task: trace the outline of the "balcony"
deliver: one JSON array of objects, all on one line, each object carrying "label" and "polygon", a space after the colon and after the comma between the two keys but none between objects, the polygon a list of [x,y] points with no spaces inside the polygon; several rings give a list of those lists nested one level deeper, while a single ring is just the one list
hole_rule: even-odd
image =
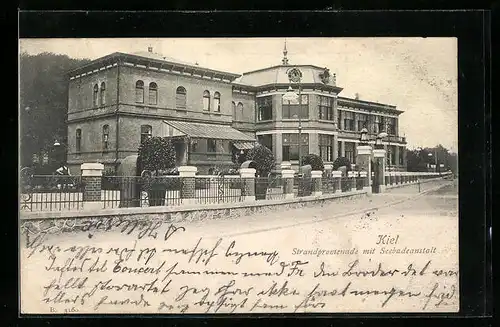
[{"label": "balcony", "polygon": [[198,153],[191,153],[189,154],[189,158],[190,162],[231,162],[232,160],[232,155],[229,153],[207,152],[203,152],[205,153],[196,152]]},{"label": "balcony", "polygon": [[[360,131],[346,130],[339,130],[340,134],[342,137],[354,139],[359,139],[360,135]],[[390,143],[402,143],[406,144],[406,138],[404,137],[393,135],[389,135],[383,139],[385,140],[383,141]],[[377,134],[371,133],[370,133],[368,137],[370,141],[375,141],[376,139]]]}]

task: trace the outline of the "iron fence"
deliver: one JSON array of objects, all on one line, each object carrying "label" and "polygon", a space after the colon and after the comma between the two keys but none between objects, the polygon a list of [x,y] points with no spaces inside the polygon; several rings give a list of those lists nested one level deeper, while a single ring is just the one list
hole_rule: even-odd
[{"label": "iron fence", "polygon": [[150,177],[128,176],[103,176],[101,180],[101,197],[103,204],[103,208],[116,208],[139,207],[181,205],[180,191],[182,184],[181,178],[177,176],[154,176]]},{"label": "iron fence", "polygon": [[295,176],[294,179],[294,193],[296,197],[308,196],[312,195],[313,182],[311,177],[309,176]]},{"label": "iron fence", "polygon": [[224,175],[222,176],[196,176],[195,181],[195,191],[194,198],[196,203],[205,204],[216,203],[237,202],[242,201],[242,190],[243,184],[239,175]]},{"label": "iron fence", "polygon": [[342,192],[349,192],[352,190],[353,186],[353,178],[351,177],[341,177],[341,188]]},{"label": "iron fence", "polygon": [[255,196],[256,200],[277,200],[284,199],[285,195],[284,194],[284,179],[279,175],[275,175],[267,177],[255,177]]},{"label": "iron fence", "polygon": [[21,177],[20,186],[20,211],[50,211],[77,210],[83,208],[83,190],[84,186],[80,176],[40,175],[27,175]]},{"label": "iron fence", "polygon": [[325,194],[332,194],[336,192],[337,186],[338,184],[337,179],[334,178],[330,176],[327,176],[322,178],[322,192]]},{"label": "iron fence", "polygon": [[357,177],[355,178],[356,190],[362,190],[365,184],[365,179],[366,181],[367,177]]}]

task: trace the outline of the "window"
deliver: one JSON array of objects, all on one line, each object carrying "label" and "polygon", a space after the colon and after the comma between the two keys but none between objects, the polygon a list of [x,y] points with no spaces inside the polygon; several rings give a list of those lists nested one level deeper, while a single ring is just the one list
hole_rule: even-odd
[{"label": "window", "polygon": [[101,105],[104,105],[106,101],[105,97],[106,85],[103,81],[101,84],[100,97],[100,101]]},{"label": "window", "polygon": [[140,80],[136,82],[136,92],[135,97],[136,97],[135,101],[138,103],[144,103],[144,82]]},{"label": "window", "polygon": [[324,162],[332,162],[333,160],[333,147],[334,137],[333,135],[319,134],[319,152],[321,157]]},{"label": "window", "polygon": [[97,84],[94,85],[93,94],[93,106],[98,106],[98,99],[99,89]]},{"label": "window", "polygon": [[186,109],[186,93],[187,93],[185,88],[181,86],[179,86],[176,90],[176,109]]},{"label": "window", "polygon": [[205,90],[203,94],[203,110],[208,111],[210,110],[210,92],[206,90]]},{"label": "window", "polygon": [[266,134],[264,135],[258,135],[257,137],[259,144],[260,144],[266,147],[272,151],[273,150],[272,141],[272,135],[270,134]]},{"label": "window", "polygon": [[158,87],[156,83],[155,82],[151,82],[149,85],[149,104],[153,105],[157,105],[158,101]]},{"label": "window", "polygon": [[102,137],[104,138],[102,139],[103,145],[103,151],[107,151],[109,147],[108,148],[109,142],[109,125],[104,125],[103,128]]},{"label": "window", "polygon": [[220,112],[220,94],[219,92],[215,92],[214,95],[214,111],[219,112]]},{"label": "window", "polygon": [[76,152],[79,153],[81,152],[81,135],[82,137],[81,129],[76,129]]},{"label": "window", "polygon": [[[282,148],[283,158],[284,161],[295,160],[299,160],[299,133],[293,134],[282,134],[283,140],[283,144]],[[309,134],[301,134],[300,150],[301,150],[300,156],[304,156],[309,154]]]},{"label": "window", "polygon": [[359,113],[358,115],[357,113],[358,123],[357,130],[360,131],[364,128],[367,128],[367,116],[368,115]]},{"label": "window", "polygon": [[395,118],[391,118],[393,117],[385,119],[387,120],[387,133],[392,135],[396,135],[395,120]]},{"label": "window", "polygon": [[320,99],[319,104],[319,111],[318,109],[319,117],[317,117],[321,120],[332,120],[334,119],[333,114],[333,98],[328,97],[324,96],[319,96]]},{"label": "window", "polygon": [[141,125],[141,143],[145,142],[144,141],[152,136],[152,127],[149,125]]},{"label": "window", "polygon": [[243,105],[240,101],[237,106],[238,115],[240,118],[240,120],[243,120]]},{"label": "window", "polygon": [[345,142],[345,146],[344,144],[345,150],[345,157],[353,164],[355,164],[355,143],[351,142]]},{"label": "window", "polygon": [[302,101],[300,106],[298,99],[293,101],[283,100],[282,98],[282,119],[295,119],[300,117],[302,119],[309,119],[308,100],[308,95],[301,95]]},{"label": "window", "polygon": [[272,96],[265,96],[267,97],[263,97],[257,98],[258,119],[258,121],[261,121],[272,120]]},{"label": "window", "polygon": [[343,112],[344,126],[344,130],[354,131],[354,114],[353,112],[345,111]]},{"label": "window", "polygon": [[233,120],[236,121],[237,119],[236,108],[236,104],[233,100],[232,102],[232,108]]},{"label": "window", "polygon": [[211,152],[215,153],[216,151],[216,140],[214,139],[207,139],[207,152]]},{"label": "window", "polygon": [[374,116],[374,133],[380,133],[384,131],[385,131],[384,124],[384,117],[380,116]]}]

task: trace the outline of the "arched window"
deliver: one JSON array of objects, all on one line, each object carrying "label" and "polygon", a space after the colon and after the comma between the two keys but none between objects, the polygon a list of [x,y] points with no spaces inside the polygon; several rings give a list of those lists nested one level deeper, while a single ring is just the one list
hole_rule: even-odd
[{"label": "arched window", "polygon": [[81,138],[82,136],[81,129],[76,129],[76,133],[75,138],[76,142],[76,153],[80,153],[81,151]]},{"label": "arched window", "polygon": [[186,90],[184,87],[180,86],[176,89],[176,108],[179,109],[186,109]]},{"label": "arched window", "polygon": [[206,111],[210,110],[210,92],[206,90],[205,90],[203,94],[203,110],[207,110]]},{"label": "arched window", "polygon": [[93,106],[98,106],[98,95],[99,89],[97,84],[95,84],[93,90]]},{"label": "arched window", "polygon": [[236,105],[234,101],[232,101],[232,108],[233,120],[235,120],[236,122],[237,118]]},{"label": "arched window", "polygon": [[152,136],[152,126],[148,125],[141,125],[141,143],[145,142],[144,141]]},{"label": "arched window", "polygon": [[158,88],[156,83],[152,82],[149,85],[149,104],[156,105],[157,105],[157,103],[158,97],[157,99],[158,92]]},{"label": "arched window", "polygon": [[243,119],[243,105],[240,101],[237,106],[238,116],[239,116],[242,121]]},{"label": "arched window", "polygon": [[144,82],[140,80],[139,79],[136,83],[136,102],[139,103],[144,103]]},{"label": "arched window", "polygon": [[105,96],[106,86],[105,82],[103,82],[101,83],[100,96],[100,101],[101,105],[104,105],[106,101]]},{"label": "arched window", "polygon": [[103,128],[102,137],[103,147],[103,151],[107,151],[109,147],[109,125],[104,125]]},{"label": "arched window", "polygon": [[220,112],[220,94],[219,92],[215,92],[214,95],[214,111],[219,112]]}]

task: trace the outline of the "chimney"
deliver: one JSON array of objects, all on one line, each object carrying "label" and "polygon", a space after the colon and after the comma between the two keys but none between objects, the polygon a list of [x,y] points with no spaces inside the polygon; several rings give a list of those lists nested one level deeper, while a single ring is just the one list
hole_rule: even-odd
[{"label": "chimney", "polygon": [[153,53],[153,47],[149,46],[151,47],[148,47],[148,51],[149,53]]},{"label": "chimney", "polygon": [[358,100],[359,100],[359,93],[355,93],[355,99]]}]

